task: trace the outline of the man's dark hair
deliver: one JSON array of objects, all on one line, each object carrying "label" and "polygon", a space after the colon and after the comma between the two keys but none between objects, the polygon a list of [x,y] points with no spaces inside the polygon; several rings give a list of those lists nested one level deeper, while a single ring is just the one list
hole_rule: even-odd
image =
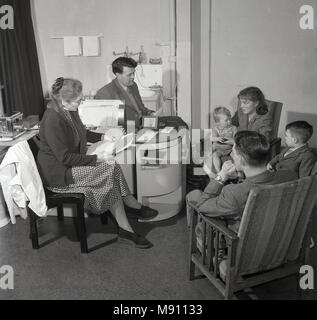
[{"label": "man's dark hair", "polygon": [[137,64],[137,63],[134,59],[125,57],[120,57],[113,61],[112,66],[112,70],[115,75],[117,73],[122,74],[123,70],[123,67],[136,68]]},{"label": "man's dark hair", "polygon": [[284,130],[289,130],[293,136],[294,135],[297,139],[299,139],[301,143],[305,143],[312,137],[313,133],[313,128],[310,124],[305,121],[296,121],[286,125],[286,129]]},{"label": "man's dark hair", "polygon": [[268,141],[265,136],[261,134],[254,131],[240,131],[236,133],[234,138],[235,142],[235,149],[238,154],[243,157],[243,158],[248,165],[254,167],[261,166],[266,164],[268,160],[270,145]]}]

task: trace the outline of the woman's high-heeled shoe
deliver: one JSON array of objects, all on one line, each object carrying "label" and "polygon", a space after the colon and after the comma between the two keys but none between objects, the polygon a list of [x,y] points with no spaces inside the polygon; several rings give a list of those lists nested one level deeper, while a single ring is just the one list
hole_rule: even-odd
[{"label": "woman's high-heeled shoe", "polygon": [[146,220],[150,220],[154,218],[158,215],[158,211],[147,206],[142,205],[140,209],[132,208],[125,205],[125,207],[126,213],[128,218]]},{"label": "woman's high-heeled shoe", "polygon": [[132,232],[130,232],[126,230],[119,227],[118,232],[118,241],[122,243],[126,243],[134,245],[135,247],[144,249],[149,248],[153,246],[154,245],[150,242],[144,237]]}]

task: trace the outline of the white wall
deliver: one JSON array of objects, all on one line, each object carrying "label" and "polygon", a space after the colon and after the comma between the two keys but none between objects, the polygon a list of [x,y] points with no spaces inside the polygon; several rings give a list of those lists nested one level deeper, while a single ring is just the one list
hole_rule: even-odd
[{"label": "white wall", "polygon": [[211,94],[212,107],[220,105],[227,105],[233,108],[236,104],[236,97],[239,91],[247,86],[254,85],[260,87],[268,99],[284,102],[280,125],[280,135],[282,135],[286,124],[288,111],[297,111],[317,114],[317,26],[315,21],[315,30],[301,30],[299,26],[300,15],[299,10],[302,5],[312,5],[315,10],[315,20],[317,11],[316,1],[311,0],[212,0],[212,13]]},{"label": "white wall", "polygon": [[191,16],[190,12],[191,6],[191,0],[176,0],[177,24],[177,46],[176,55],[177,83],[177,98],[178,114],[183,120],[189,124],[191,124],[192,117],[191,110],[192,93],[191,80],[191,70],[190,66],[191,60]]},{"label": "white wall", "polygon": [[[44,91],[47,93],[54,80],[60,76],[77,78],[83,81],[85,95],[92,90],[96,90],[105,85],[105,69],[115,58],[111,52],[124,52],[127,45],[130,51],[136,52],[140,51],[140,46],[143,45],[148,58],[152,57],[163,57],[163,66],[164,78],[163,83],[165,92],[168,97],[171,91],[170,76],[170,65],[168,61],[169,53],[169,46],[155,46],[155,42],[169,43],[169,25],[169,0],[37,0],[33,0],[33,18],[41,67],[42,79]],[[51,36],[99,35],[105,35],[101,40],[101,57],[63,57],[63,39],[50,39]]]},{"label": "white wall", "polygon": [[192,74],[192,128],[197,128],[204,129],[209,128],[209,121],[208,117],[209,111],[209,107],[211,103],[210,97],[211,89],[210,91],[211,81],[211,65],[210,67],[211,59],[211,0],[191,0],[191,32],[192,44],[191,48]]}]

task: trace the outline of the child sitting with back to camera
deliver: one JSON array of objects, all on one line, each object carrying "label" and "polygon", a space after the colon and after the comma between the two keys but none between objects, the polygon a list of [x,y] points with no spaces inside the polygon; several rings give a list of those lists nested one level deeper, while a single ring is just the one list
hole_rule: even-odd
[{"label": "child sitting with back to camera", "polygon": [[307,144],[309,140],[313,134],[313,128],[310,124],[305,121],[297,121],[287,124],[285,131],[285,142],[287,146],[280,154],[275,157],[268,163],[267,168],[269,171],[273,171],[287,169],[293,171],[297,173],[299,178],[305,177],[310,175],[314,165],[316,161],[316,157]]},{"label": "child sitting with back to camera", "polygon": [[225,156],[229,156],[232,150],[232,146],[234,145],[234,137],[237,131],[237,128],[231,124],[231,115],[230,111],[225,107],[218,107],[214,109],[213,116],[216,125],[212,130],[212,135],[210,136],[210,140],[212,143],[212,152],[209,153],[206,158],[203,169],[212,178],[215,174],[213,171],[213,166],[216,174],[221,171],[222,162],[221,158]]}]

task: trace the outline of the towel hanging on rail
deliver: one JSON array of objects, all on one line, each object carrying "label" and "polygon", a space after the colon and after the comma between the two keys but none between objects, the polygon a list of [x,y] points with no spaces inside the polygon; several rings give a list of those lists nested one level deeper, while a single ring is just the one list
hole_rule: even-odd
[{"label": "towel hanging on rail", "polygon": [[99,56],[100,54],[100,45],[99,36],[84,36],[83,39],[83,56]]},{"label": "towel hanging on rail", "polygon": [[76,36],[65,36],[64,38],[63,36],[64,44],[64,56],[79,56],[82,54],[80,37]]}]

